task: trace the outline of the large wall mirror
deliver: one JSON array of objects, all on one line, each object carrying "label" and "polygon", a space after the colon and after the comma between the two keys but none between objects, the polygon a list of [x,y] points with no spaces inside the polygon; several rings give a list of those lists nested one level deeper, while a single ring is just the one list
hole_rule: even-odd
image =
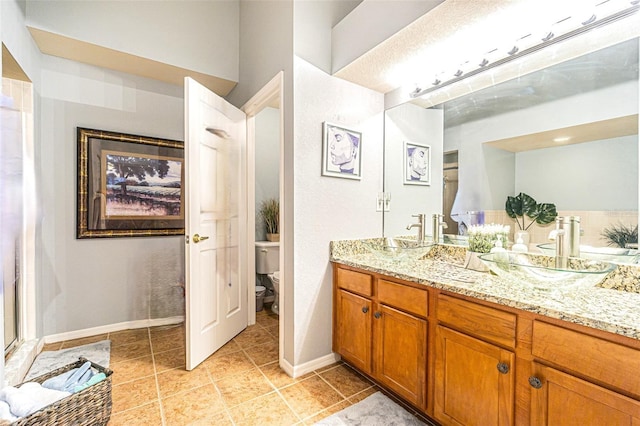
[{"label": "large wall mirror", "polygon": [[[423,107],[419,99],[387,110],[385,114],[385,157],[384,184],[391,197],[391,209],[383,214],[384,236],[407,235],[406,225],[413,222],[411,215],[421,213],[430,214],[444,212],[449,226],[445,233],[458,233],[459,220],[471,211],[484,211],[484,222],[505,224],[517,229],[515,222],[505,212],[506,197],[524,192],[540,202],[555,204],[560,215],[577,215],[581,217],[584,245],[605,246],[609,244],[602,236],[603,230],[621,226],[632,229],[638,226],[638,185],[639,179],[638,122],[639,90],[638,77],[639,39],[632,39],[575,58],[435,106]],[[431,152],[431,184],[427,186],[405,185],[401,178],[407,165],[403,150],[404,142],[428,145]],[[529,230],[532,245],[547,241],[552,224],[545,226],[534,225]]]}]

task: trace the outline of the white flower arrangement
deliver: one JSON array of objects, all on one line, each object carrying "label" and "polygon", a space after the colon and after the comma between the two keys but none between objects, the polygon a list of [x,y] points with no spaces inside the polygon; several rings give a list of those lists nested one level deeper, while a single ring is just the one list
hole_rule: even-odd
[{"label": "white flower arrangement", "polygon": [[506,249],[509,234],[510,230],[510,226],[506,225],[495,224],[476,225],[472,225],[467,229],[469,244],[469,250],[474,252],[483,253],[489,253],[499,238],[502,243],[502,246]]}]

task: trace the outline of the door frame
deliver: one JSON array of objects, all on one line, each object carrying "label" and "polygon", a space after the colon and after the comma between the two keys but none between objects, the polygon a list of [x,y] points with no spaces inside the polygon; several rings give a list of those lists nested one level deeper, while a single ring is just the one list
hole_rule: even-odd
[{"label": "door frame", "polygon": [[[255,142],[256,138],[255,123],[255,118],[257,114],[267,107],[279,107],[279,160],[279,179],[280,223],[283,224],[283,207],[286,203],[284,189],[284,115],[283,111],[284,99],[283,93],[284,81],[284,72],[280,71],[262,88],[240,108],[246,114],[247,122],[246,157],[246,177],[247,181],[246,206],[247,229],[246,238],[246,262],[248,286],[248,324],[253,325],[256,321],[255,298],[256,275],[255,260],[255,230],[256,223],[255,184]],[[284,300],[285,292],[281,290],[279,294],[279,363],[282,363],[284,352],[284,326],[287,316]],[[284,267],[284,258],[285,226],[280,226],[280,261],[279,269],[282,282],[290,282]]]}]

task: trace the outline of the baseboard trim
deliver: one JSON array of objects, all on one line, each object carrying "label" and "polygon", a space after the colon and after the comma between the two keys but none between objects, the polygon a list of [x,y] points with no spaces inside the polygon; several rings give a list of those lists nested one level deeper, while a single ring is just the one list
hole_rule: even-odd
[{"label": "baseboard trim", "polygon": [[132,329],[178,324],[184,322],[185,318],[184,316],[176,316],[165,318],[130,321],[90,328],[61,333],[46,336],[42,339],[45,344],[93,336],[108,333]]},{"label": "baseboard trim", "polygon": [[323,367],[333,364],[341,359],[339,355],[335,353],[326,355],[296,366],[291,365],[286,359],[282,358],[279,363],[281,368],[290,376],[294,378],[302,376],[308,373]]}]

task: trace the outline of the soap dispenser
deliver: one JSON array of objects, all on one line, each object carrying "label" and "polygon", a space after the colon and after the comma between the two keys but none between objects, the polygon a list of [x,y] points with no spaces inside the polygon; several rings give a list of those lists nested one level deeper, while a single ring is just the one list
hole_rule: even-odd
[{"label": "soap dispenser", "polygon": [[491,254],[494,254],[494,261],[503,262],[508,262],[509,260],[509,256],[506,249],[503,247],[502,240],[499,236],[497,241],[496,241],[495,245],[490,251]]},{"label": "soap dispenser", "polygon": [[506,250],[503,246],[501,237],[498,237],[498,238],[493,248],[491,248],[490,253],[502,253],[506,252]]},{"label": "soap dispenser", "polygon": [[524,243],[522,237],[518,237],[517,241],[516,242],[512,247],[511,249],[513,252],[517,252],[524,253],[528,252],[528,248]]}]

